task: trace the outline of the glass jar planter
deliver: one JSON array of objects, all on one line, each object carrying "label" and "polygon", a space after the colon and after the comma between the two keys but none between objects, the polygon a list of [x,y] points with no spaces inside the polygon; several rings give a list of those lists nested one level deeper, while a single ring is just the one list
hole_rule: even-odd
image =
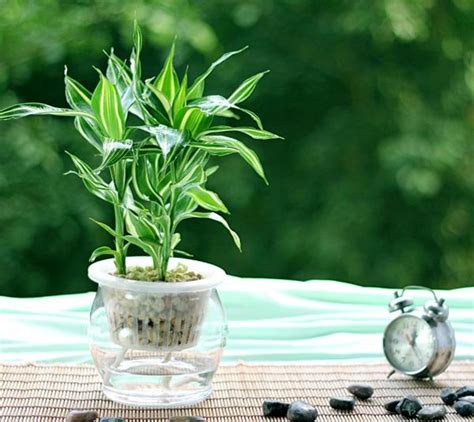
[{"label": "glass jar planter", "polygon": [[[91,310],[89,329],[90,348],[92,356],[103,382],[103,392],[112,400],[127,404],[160,408],[187,406],[205,399],[212,393],[212,379],[217,368],[226,342],[227,328],[225,314],[216,287],[225,277],[224,271],[212,265],[194,260],[172,258],[169,267],[173,268],[179,263],[185,264],[191,271],[201,274],[203,278],[195,281],[177,282],[148,282],[129,280],[114,276],[115,267],[112,259],[96,262],[89,267],[89,278],[99,285]],[[147,257],[128,257],[127,266],[151,266],[151,259]]]}]

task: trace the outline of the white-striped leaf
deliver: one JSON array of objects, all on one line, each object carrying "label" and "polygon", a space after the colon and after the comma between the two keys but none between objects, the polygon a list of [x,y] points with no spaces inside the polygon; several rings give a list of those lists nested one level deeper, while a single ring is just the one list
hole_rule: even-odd
[{"label": "white-striped leaf", "polygon": [[0,120],[6,120],[17,119],[29,116],[38,115],[66,116],[71,117],[78,116],[88,118],[93,120],[94,116],[90,113],[84,112],[85,111],[67,109],[55,107],[46,104],[38,103],[24,103],[20,104],[17,104],[6,108],[0,111]]},{"label": "white-striped leaf", "polygon": [[226,228],[233,239],[236,246],[241,252],[241,242],[239,237],[237,233],[233,231],[225,219],[220,215],[214,212],[209,213],[205,212],[192,212],[181,217],[181,220],[193,218],[207,219],[215,221],[220,223]]},{"label": "white-striped leaf", "polygon": [[68,153],[72,160],[75,166],[77,171],[71,171],[66,174],[75,174],[80,177],[87,190],[96,196],[110,203],[117,205],[119,204],[119,200],[117,192],[111,185],[106,183],[100,176],[93,171],[91,167],[77,157],[72,154]]},{"label": "white-striped leaf", "polygon": [[154,82],[154,86],[166,96],[170,104],[172,103],[175,96],[179,88],[179,84],[177,76],[173,66],[174,53],[175,49],[175,42],[173,42],[170,52],[165,62],[164,66],[162,70]]},{"label": "white-striped leaf", "polygon": [[196,142],[192,142],[191,145],[206,151],[212,155],[222,156],[237,153],[247,162],[264,181],[268,184],[262,165],[256,153],[241,142],[235,139],[221,135],[209,135],[201,137],[200,140]]},{"label": "white-striped leaf", "polygon": [[132,82],[130,71],[125,63],[112,52],[108,56],[108,64],[106,74],[107,79],[116,87],[119,93],[124,113],[126,115],[132,106],[135,100],[131,86]]},{"label": "white-striped leaf", "polygon": [[230,102],[234,104],[238,104],[244,101],[252,94],[255,89],[258,82],[268,71],[264,72],[261,72],[247,79],[234,91],[232,95],[228,98]]},{"label": "white-striped leaf", "polygon": [[146,241],[159,242],[160,236],[157,229],[149,219],[144,215],[137,215],[133,212],[127,209],[124,214],[125,214],[125,219],[127,230],[131,235],[139,238]]},{"label": "white-striped leaf", "polygon": [[100,77],[100,81],[92,96],[92,107],[97,119],[100,123],[108,137],[115,139],[122,139],[125,129],[125,120],[120,97],[116,88],[111,82],[102,75]]},{"label": "white-striped leaf", "polygon": [[248,48],[248,46],[246,46],[241,49],[236,51],[233,51],[226,53],[217,60],[211,64],[211,65],[202,75],[198,76],[189,89],[187,95],[187,99],[192,99],[200,97],[203,95],[205,80],[214,70],[218,66],[229,58],[242,52]]},{"label": "white-striped leaf", "polygon": [[102,169],[108,166],[110,166],[116,163],[126,156],[131,150],[133,146],[133,141],[129,139],[121,140],[116,140],[109,138],[105,138],[102,147],[102,160],[101,164],[99,168]]},{"label": "white-striped leaf", "polygon": [[102,137],[93,127],[89,121],[81,117],[76,117],[74,120],[74,124],[77,130],[86,141],[90,143],[94,148],[101,152],[102,150]]},{"label": "white-striped leaf", "polygon": [[201,207],[211,211],[217,211],[226,213],[230,213],[224,204],[217,194],[211,191],[205,189],[199,186],[198,186],[187,189],[186,194],[188,195]]},{"label": "white-striped leaf", "polygon": [[185,107],[180,110],[175,119],[174,126],[179,128],[179,130],[183,131],[189,131],[193,136],[197,136],[200,132],[208,128],[212,121],[212,116],[209,116],[202,112],[199,108],[195,107]]},{"label": "white-striped leaf", "polygon": [[181,109],[186,106],[187,81],[187,69],[186,71],[182,81],[179,89],[174,99],[172,108],[173,116],[176,116]]},{"label": "white-striped leaf", "polygon": [[111,255],[115,257],[117,255],[116,251],[106,246],[103,246],[96,248],[92,253],[89,259],[89,263],[94,261],[100,256],[107,255]]},{"label": "white-striped leaf", "polygon": [[215,134],[230,132],[237,132],[242,133],[249,136],[254,139],[258,140],[262,140],[283,139],[283,138],[275,134],[265,130],[249,127],[241,127],[219,126],[214,126],[200,134],[199,138],[210,135]]},{"label": "white-striped leaf", "polygon": [[83,86],[78,82],[72,78],[67,75],[67,68],[65,71],[65,87],[66,99],[68,103],[73,109],[80,110],[87,112],[91,112],[91,98],[92,94]]},{"label": "white-striped leaf", "polygon": [[161,150],[164,157],[166,157],[173,148],[180,145],[184,142],[185,138],[184,134],[180,131],[163,125],[153,126],[155,127],[147,126],[139,126],[135,128],[148,132],[153,135],[157,143]]}]

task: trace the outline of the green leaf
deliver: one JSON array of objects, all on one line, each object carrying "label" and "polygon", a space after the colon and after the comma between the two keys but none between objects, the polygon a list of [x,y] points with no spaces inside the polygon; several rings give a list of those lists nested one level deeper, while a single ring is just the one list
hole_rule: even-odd
[{"label": "green leaf", "polygon": [[155,225],[144,215],[137,215],[133,212],[127,209],[125,212],[125,219],[127,230],[131,235],[139,238],[143,240],[158,242],[160,238],[160,234],[159,234]]},{"label": "green leaf", "polygon": [[75,174],[81,178],[86,188],[94,195],[104,200],[113,204],[119,204],[118,194],[112,186],[108,184],[99,176],[84,162],[72,154],[66,152],[71,158],[77,170],[76,172],[72,171],[66,174]]},{"label": "green leaf", "polygon": [[91,98],[92,94],[83,86],[78,82],[66,75],[67,69],[66,67],[65,74],[65,87],[66,99],[68,103],[73,109],[77,110],[81,110],[87,112],[91,112]]},{"label": "green leaf", "polygon": [[139,57],[142,49],[143,43],[143,38],[141,30],[136,19],[134,21],[133,42],[134,47],[136,56]]},{"label": "green leaf", "polygon": [[198,108],[190,107],[192,108],[184,107],[178,114],[175,119],[174,126],[183,131],[189,131],[193,136],[197,136],[200,132],[208,128],[212,120],[212,116],[208,116],[204,113]]},{"label": "green leaf", "polygon": [[93,115],[84,111],[60,108],[40,103],[24,103],[20,104],[17,104],[6,108],[0,111],[0,120],[4,120],[17,119],[29,116],[38,115],[69,116],[77,116],[94,119]]},{"label": "green leaf", "polygon": [[200,134],[199,138],[214,134],[229,132],[238,132],[243,133],[249,136],[254,139],[259,140],[284,139],[278,135],[265,130],[249,127],[241,127],[219,126],[214,126]]},{"label": "green leaf", "polygon": [[92,218],[90,218],[92,221],[98,225],[103,229],[110,235],[115,238],[119,238],[120,237],[117,232],[114,231],[111,227],[106,224],[96,220]]},{"label": "green leaf", "polygon": [[252,94],[255,89],[258,82],[268,71],[264,72],[261,72],[245,80],[233,93],[228,99],[231,103],[236,104],[240,103],[246,100]]},{"label": "green leaf", "polygon": [[164,66],[162,70],[154,82],[154,86],[166,96],[170,104],[172,103],[175,96],[179,88],[179,84],[177,76],[173,66],[173,62],[175,49],[175,43],[174,41],[171,47],[170,52],[165,62]]},{"label": "green leaf", "polygon": [[125,119],[120,97],[116,88],[112,83],[101,74],[100,77],[100,81],[92,96],[92,108],[98,120],[106,133],[110,138],[117,139],[122,139],[125,129]]},{"label": "green leaf", "polygon": [[241,242],[239,237],[236,232],[232,230],[226,220],[222,216],[218,214],[213,212],[209,213],[203,212],[194,212],[186,215],[181,218],[181,220],[193,218],[208,219],[218,222],[224,226],[228,231],[233,239],[238,249],[241,251]]},{"label": "green leaf", "polygon": [[138,237],[129,235],[125,235],[127,236],[123,236],[123,239],[132,244],[137,246],[150,256],[155,257],[156,260],[157,254],[155,249],[156,245],[152,242],[148,242],[143,240]]},{"label": "green leaf", "polygon": [[186,105],[187,80],[187,70],[186,72],[181,83],[179,90],[176,95],[174,99],[172,108],[173,114],[173,116],[176,116],[181,109]]},{"label": "green leaf", "polygon": [[100,165],[99,169],[102,169],[108,166],[115,164],[128,154],[131,150],[133,146],[133,141],[129,139],[121,140],[116,140],[108,138],[105,138],[102,148],[102,161]]},{"label": "green leaf", "polygon": [[235,139],[226,136],[218,135],[208,135],[200,138],[200,142],[192,142],[191,145],[204,150],[210,154],[220,156],[237,153],[248,163],[263,180],[268,184],[262,165],[256,153],[241,142]]},{"label": "green leaf", "polygon": [[193,187],[187,190],[186,193],[188,195],[200,206],[208,210],[213,211],[218,211],[226,213],[230,213],[227,208],[217,194],[211,191],[205,189],[199,186]]},{"label": "green leaf", "polygon": [[205,79],[212,73],[217,66],[229,59],[229,58],[242,52],[248,48],[248,46],[246,46],[241,49],[236,51],[233,51],[226,53],[217,60],[211,64],[211,65],[202,75],[198,76],[189,89],[187,95],[187,99],[192,99],[200,97],[203,95]]},{"label": "green leaf", "polygon": [[209,177],[218,171],[219,167],[218,165],[210,167],[209,168],[205,170],[205,173],[206,177]]},{"label": "green leaf", "polygon": [[106,74],[107,78],[117,89],[121,99],[122,108],[125,114],[127,114],[135,100],[131,86],[132,82],[130,71],[125,63],[112,52],[108,56],[108,64]]},{"label": "green leaf", "polygon": [[81,117],[76,117],[74,120],[74,124],[77,130],[81,135],[85,139],[96,149],[102,153],[102,139],[101,135],[97,133],[97,132],[94,128],[89,121]]},{"label": "green leaf", "polygon": [[96,260],[99,256],[108,255],[116,256],[116,251],[106,246],[103,246],[96,248],[92,253],[89,259],[89,262],[92,262]]},{"label": "green leaf", "polygon": [[181,131],[168,127],[164,125],[152,126],[154,127],[146,126],[139,126],[135,128],[148,132],[155,137],[156,141],[160,148],[164,157],[166,157],[173,148],[182,144],[185,140],[185,136]]}]

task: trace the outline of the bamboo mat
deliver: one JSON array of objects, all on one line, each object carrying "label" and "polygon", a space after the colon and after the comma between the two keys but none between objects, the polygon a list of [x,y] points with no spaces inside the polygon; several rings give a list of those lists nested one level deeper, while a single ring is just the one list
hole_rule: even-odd
[{"label": "bamboo mat", "polygon": [[[95,410],[102,416],[122,416],[129,422],[148,421],[166,421],[169,415],[200,415],[212,422],[251,421],[269,421],[260,413],[263,399],[274,398],[286,400],[302,399],[315,405],[320,413],[317,421],[340,422],[350,421],[377,422],[402,420],[400,416],[387,415],[382,403],[413,392],[424,404],[440,404],[439,393],[443,387],[457,388],[467,384],[474,384],[474,362],[454,362],[448,371],[432,381],[418,381],[396,375],[387,381],[388,366],[382,363],[370,364],[300,364],[292,365],[264,364],[252,365],[243,363],[231,366],[222,366],[214,378],[214,395],[200,404],[188,409],[160,410],[131,408],[111,402],[102,394],[100,381],[94,367],[88,365],[0,364],[0,420],[4,422],[63,421],[66,414],[73,409]],[[337,412],[328,406],[329,397],[336,395],[347,395],[346,386],[354,382],[368,382],[375,388],[375,395],[367,402],[357,402],[353,413]],[[448,414],[445,420],[451,421],[468,419],[458,417],[451,407],[447,407]]]}]

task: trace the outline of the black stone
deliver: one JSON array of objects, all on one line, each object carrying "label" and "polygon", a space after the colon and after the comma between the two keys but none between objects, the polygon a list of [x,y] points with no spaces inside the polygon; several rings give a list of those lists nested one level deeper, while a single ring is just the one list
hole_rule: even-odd
[{"label": "black stone", "polygon": [[126,420],[122,418],[118,417],[101,417],[99,421],[100,422],[126,422]]},{"label": "black stone", "polygon": [[388,412],[393,413],[397,413],[396,408],[398,404],[399,404],[401,400],[391,400],[393,401],[386,402],[384,405],[384,407]]},{"label": "black stone", "polygon": [[457,413],[461,416],[473,416],[474,414],[474,405],[466,401],[460,400],[454,404],[454,408]]},{"label": "black stone", "polygon": [[287,414],[287,418],[292,422],[314,422],[318,414],[314,406],[302,401],[295,401],[290,404]]},{"label": "black stone", "polygon": [[456,391],[457,398],[459,399],[465,396],[474,396],[474,386],[465,386],[457,390]]},{"label": "black stone", "polygon": [[332,397],[329,402],[330,406],[334,409],[339,410],[353,410],[355,403],[355,401],[353,397]]},{"label": "black stone", "polygon": [[369,398],[373,395],[374,391],[372,387],[370,385],[366,384],[352,384],[347,388],[349,392],[355,396],[356,397],[362,400],[365,400]]},{"label": "black stone", "polygon": [[457,395],[456,394],[452,389],[448,388],[445,388],[441,391],[440,396],[442,400],[445,404],[450,406],[454,404],[454,403],[457,399]]},{"label": "black stone", "polygon": [[460,400],[468,402],[474,405],[474,396],[463,396]]},{"label": "black stone", "polygon": [[422,406],[418,399],[412,395],[408,395],[401,400],[396,407],[396,412],[406,418],[414,418],[418,412],[422,409]]},{"label": "black stone", "polygon": [[423,420],[430,420],[443,419],[446,415],[447,412],[445,407],[440,405],[441,406],[427,406],[422,408],[416,415],[418,419]]},{"label": "black stone", "polygon": [[93,411],[78,410],[74,410],[70,412],[69,412],[67,416],[66,417],[66,422],[92,422],[97,420],[99,416],[97,412]]},{"label": "black stone", "polygon": [[282,417],[286,416],[290,405],[287,403],[282,402],[274,400],[265,400],[262,405],[263,411],[264,416]]}]

